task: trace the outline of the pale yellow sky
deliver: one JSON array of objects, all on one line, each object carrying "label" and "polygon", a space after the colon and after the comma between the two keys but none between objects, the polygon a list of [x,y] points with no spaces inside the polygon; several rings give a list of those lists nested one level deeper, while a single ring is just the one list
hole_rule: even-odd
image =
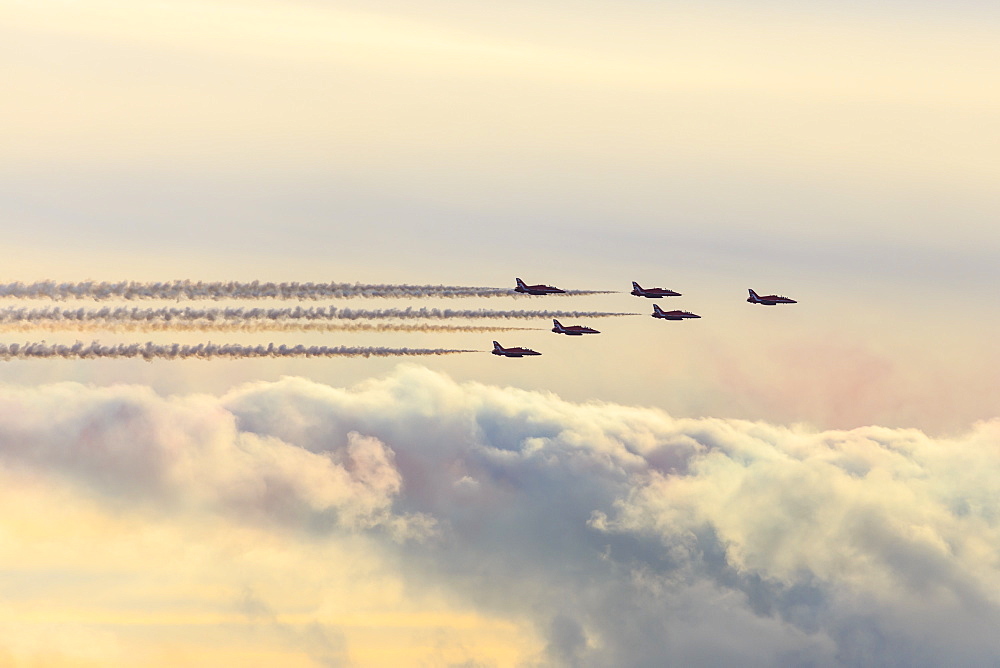
[{"label": "pale yellow sky", "polygon": [[[801,656],[820,664],[914,665],[911,646],[936,665],[978,665],[995,656],[998,613],[996,444],[1000,254],[1000,16],[973,5],[582,1],[453,2],[220,0],[0,0],[0,217],[6,248],[0,280],[280,280],[512,286],[514,275],[563,287],[621,291],[583,298],[351,302],[336,307],[557,308],[635,312],[638,316],[590,322],[602,335],[573,341],[550,333],[548,319],[512,322],[538,329],[495,337],[544,352],[538,359],[506,360],[481,352],[398,367],[392,359],[148,363],[24,361],[0,363],[0,598],[0,661],[23,665],[650,665],[666,654],[682,665],[776,665]],[[489,333],[210,333],[214,341],[489,348]],[[668,306],[700,312],[703,320],[671,324],[650,319],[652,302],[627,295],[631,280],[681,291]],[[39,330],[34,338],[199,342],[204,332],[84,332]],[[744,303],[747,287],[796,297],[798,305],[769,309]],[[4,343],[33,337],[5,331]]]},{"label": "pale yellow sky", "polygon": [[421,661],[491,659],[506,666],[541,650],[535,634],[524,621],[485,614],[432,593],[415,594],[374,542],[357,535],[316,539],[246,526],[196,512],[149,513],[149,508],[110,509],[91,494],[55,480],[5,469],[3,497],[9,509],[0,524],[4,539],[0,554],[4,571],[16,575],[5,587],[5,601],[0,607],[0,661],[8,665],[82,666],[269,665],[411,665]]},{"label": "pale yellow sky", "polygon": [[858,16],[708,12],[681,5],[656,12],[651,23],[611,16],[612,35],[599,33],[605,14],[576,16],[561,29],[550,12],[541,12],[540,26],[520,34],[509,25],[489,30],[480,23],[428,10],[420,20],[319,4],[223,2],[126,3],[106,1],[82,3],[52,2],[10,3],[0,26],[9,39],[3,72],[11,101],[6,116],[5,153],[18,161],[166,164],[194,168],[238,159],[264,169],[270,161],[376,171],[394,162],[420,159],[436,169],[473,166],[481,178],[497,178],[515,167],[504,158],[520,157],[528,170],[559,169],[579,160],[666,174],[678,162],[694,167],[725,161],[731,168],[793,175],[805,167],[820,177],[858,186],[873,178],[916,186],[930,182],[983,191],[997,180],[997,116],[1000,94],[990,83],[1000,75],[1000,46],[984,26],[900,20],[892,25]]},{"label": "pale yellow sky", "polygon": [[[894,371],[874,386],[894,397],[926,366],[919,388],[943,385],[977,407],[948,420],[936,413],[920,426],[957,428],[990,413],[991,392],[954,389],[987,385],[994,362],[979,355],[996,333],[995,296],[1000,132],[1000,40],[993,39],[994,17],[969,10],[892,12],[819,3],[794,10],[775,4],[753,10],[727,5],[590,3],[573,11],[557,3],[513,4],[506,10],[480,3],[421,5],[258,1],[76,2],[6,2],[0,17],[6,92],[0,208],[16,251],[5,265],[5,279],[275,279],[507,285],[515,275],[564,285],[623,290],[635,279],[679,288],[711,317],[699,323],[687,386],[703,375],[760,378],[750,361],[721,364],[752,350],[810,341],[803,354],[823,373],[830,338]],[[729,332],[744,325],[741,295],[751,286],[801,295],[816,311],[793,315],[780,334],[750,326],[738,340]],[[805,381],[767,377],[769,415],[784,420],[796,415],[825,424],[833,415],[798,389]],[[624,402],[676,394],[654,378],[635,385],[608,366],[599,385]],[[594,354],[617,359],[628,340],[639,350],[660,345],[660,331],[650,329],[644,315]],[[836,416],[836,427],[859,421],[916,418],[889,399]],[[555,373],[571,388],[590,387],[594,372],[544,364],[526,373],[539,388]],[[964,358],[922,361],[925,349],[968,350]],[[600,308],[646,311],[649,305],[611,298]],[[943,299],[955,307],[942,328],[931,324]],[[759,409],[726,391],[725,411]],[[484,372],[473,359],[455,362],[473,378]]]}]

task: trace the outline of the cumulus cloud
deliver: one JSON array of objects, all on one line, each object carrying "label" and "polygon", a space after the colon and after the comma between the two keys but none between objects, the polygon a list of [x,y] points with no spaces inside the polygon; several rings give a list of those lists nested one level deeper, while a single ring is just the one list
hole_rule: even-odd
[{"label": "cumulus cloud", "polygon": [[400,507],[436,518],[443,535],[408,554],[409,567],[435,576],[483,606],[514,613],[536,610],[539,631],[547,636],[548,660],[581,665],[648,665],[673,656],[679,664],[736,660],[745,663],[938,663],[964,659],[970,663],[1000,655],[1000,645],[982,632],[998,620],[997,517],[1000,506],[999,422],[979,424],[963,438],[935,441],[918,431],[877,428],[820,432],[736,420],[675,420],[660,411],[604,404],[573,404],[548,395],[453,381],[411,366],[390,377],[345,392],[295,379],[244,388],[226,398],[241,427],[257,434],[277,427],[281,439],[307,447],[336,442],[352,431],[372,435],[393,447],[405,484]]},{"label": "cumulus cloud", "polygon": [[[418,366],[401,366],[391,376],[340,389],[298,378],[241,386],[223,396],[161,397],[146,388],[92,388],[68,383],[33,389],[0,388],[0,460],[5,470],[26,470],[77,486],[113,507],[121,501],[157,511],[207,512],[220,519],[276,532],[286,543],[364,535],[407,586],[404,600],[439,595],[455,606],[529,625],[534,638],[509,663],[533,665],[990,665],[1000,658],[1000,641],[993,632],[1000,619],[1000,420],[980,423],[958,438],[934,439],[917,430],[874,427],[835,432],[723,419],[675,419],[659,410],[598,403],[570,403],[550,394],[455,381]],[[364,664],[348,633],[336,654]],[[449,655],[448,664],[498,661],[470,653]],[[268,620],[280,618],[280,605],[267,603]]]},{"label": "cumulus cloud", "polygon": [[424,534],[433,528],[431,518],[394,515],[391,504],[403,484],[389,447],[371,437],[347,432],[341,446],[314,453],[268,436],[238,431],[235,418],[215,398],[202,395],[164,399],[145,387],[90,388],[68,383],[33,389],[2,388],[0,396],[0,462],[11,468],[27,468],[54,473],[116,502],[154,506],[162,510],[206,509],[246,521],[351,528],[383,527],[400,536]]}]

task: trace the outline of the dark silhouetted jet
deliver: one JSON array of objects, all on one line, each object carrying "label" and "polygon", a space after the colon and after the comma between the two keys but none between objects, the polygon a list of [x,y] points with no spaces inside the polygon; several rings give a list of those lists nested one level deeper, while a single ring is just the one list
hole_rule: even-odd
[{"label": "dark silhouetted jet", "polygon": [[517,347],[507,348],[502,347],[497,341],[493,341],[494,347],[492,354],[500,356],[512,357],[535,356],[542,354],[530,349]]},{"label": "dark silhouetted jet", "polygon": [[543,285],[526,285],[522,279],[516,278],[517,287],[514,289],[516,292],[533,295],[539,295],[565,293],[565,291],[555,287]]},{"label": "dark silhouetted jet", "polygon": [[588,327],[580,326],[563,326],[558,320],[553,319],[554,326],[551,331],[558,333],[565,334],[573,336],[577,336],[585,334],[596,334],[600,333],[599,331]]},{"label": "dark silhouetted jet", "polygon": [[688,312],[680,310],[664,311],[657,305],[654,304],[654,311],[651,317],[672,320],[697,319],[701,317],[701,316]]},{"label": "dark silhouetted jet", "polygon": [[775,295],[760,296],[753,290],[749,288],[749,298],[746,300],[750,303],[766,305],[787,304],[792,304],[797,303],[796,301],[786,297]]},{"label": "dark silhouetted jet", "polygon": [[637,296],[649,298],[659,298],[669,296],[680,296],[680,293],[668,289],[658,288],[652,288],[644,289],[636,282],[632,281],[633,289],[630,294]]}]

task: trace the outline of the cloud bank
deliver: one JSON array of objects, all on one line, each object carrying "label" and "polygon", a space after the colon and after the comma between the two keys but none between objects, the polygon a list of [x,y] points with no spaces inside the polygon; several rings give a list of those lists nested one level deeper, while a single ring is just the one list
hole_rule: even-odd
[{"label": "cloud bank", "polygon": [[[1000,419],[977,424],[961,437],[935,440],[916,430],[867,427],[844,432],[721,419],[677,419],[651,408],[565,402],[555,395],[455,381],[418,366],[401,366],[390,377],[340,389],[297,378],[242,386],[222,396],[163,397],[142,387],[97,388],[65,383],[32,389],[0,388],[0,477],[27,476],[51,494],[86,495],[107,518],[126,512],[153,526],[167,516],[182,535],[207,518],[237,531],[250,531],[288,554],[331,552],[362,538],[402,589],[389,607],[422,606],[430,598],[521,629],[505,654],[484,644],[461,647],[455,633],[441,632],[431,662],[500,665],[642,666],[661,665],[899,665],[993,665],[1000,657],[1000,531]],[[257,569],[232,599],[252,602],[285,630],[295,614],[323,621],[324,603],[295,608],[256,595],[270,578],[337,598],[332,574],[362,568],[346,559],[321,559],[316,581],[293,569]],[[355,631],[322,629],[337,640],[336,664],[377,663]],[[306,632],[276,633],[290,653]],[[379,630],[382,643],[401,636],[400,625],[387,624]],[[351,587],[376,576],[361,570]]]}]

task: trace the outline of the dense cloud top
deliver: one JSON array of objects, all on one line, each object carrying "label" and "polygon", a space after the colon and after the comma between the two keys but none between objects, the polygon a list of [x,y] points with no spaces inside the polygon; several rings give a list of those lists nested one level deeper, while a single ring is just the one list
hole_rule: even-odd
[{"label": "dense cloud top", "polygon": [[454,381],[418,366],[401,366],[393,375],[345,390],[297,378],[242,386],[223,396],[162,397],[147,388],[61,384],[34,389],[0,388],[0,467],[29,470],[96,495],[113,509],[124,504],[157,512],[206,513],[301,540],[364,533],[377,542],[412,586],[440,591],[490,614],[533,622],[545,653],[521,660],[556,665],[989,665],[1000,659],[1000,641],[993,632],[1000,620],[1000,420],[980,423],[959,439],[935,440],[918,431],[869,427],[847,431],[824,431],[724,419],[674,419],[657,409],[566,402],[554,395]]}]

